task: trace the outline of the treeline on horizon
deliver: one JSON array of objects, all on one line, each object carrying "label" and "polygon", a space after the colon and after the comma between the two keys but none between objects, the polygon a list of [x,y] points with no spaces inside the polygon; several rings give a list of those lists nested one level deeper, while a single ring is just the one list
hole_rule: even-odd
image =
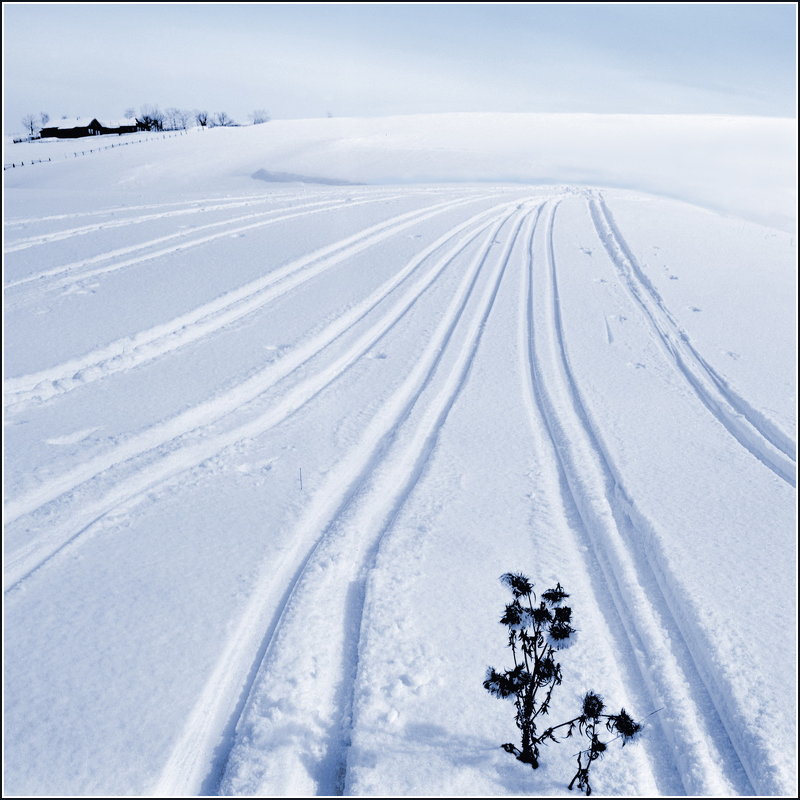
[{"label": "treeline on horizon", "polygon": [[[159,106],[142,106],[138,115],[133,107],[126,109],[123,116],[127,119],[134,119],[143,131],[165,131],[186,129],[193,123],[201,127],[236,126],[240,124],[224,111],[211,113],[206,110],[190,110],[171,107],[161,111]],[[38,131],[46,127],[52,118],[47,112],[25,114],[21,121],[23,128],[31,138],[36,137]],[[256,109],[247,116],[251,125],[269,122],[271,118],[265,109]],[[68,119],[67,115],[63,115],[60,119]]]}]

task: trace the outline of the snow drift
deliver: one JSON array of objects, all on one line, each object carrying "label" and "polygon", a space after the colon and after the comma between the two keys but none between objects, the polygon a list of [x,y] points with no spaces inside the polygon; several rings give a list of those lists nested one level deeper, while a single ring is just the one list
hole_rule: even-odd
[{"label": "snow drift", "polygon": [[[115,180],[132,188],[165,184],[198,187],[207,181],[272,174],[313,180],[365,183],[475,182],[565,183],[630,188],[678,199],[788,230],[794,226],[796,214],[797,132],[795,119],[688,115],[494,114],[465,113],[362,119],[287,120],[243,128],[194,129],[199,138],[189,148],[181,138],[148,144],[149,153],[115,152]],[[94,137],[79,143],[46,141],[8,147],[4,161],[31,159],[53,156],[122,141],[120,137]],[[92,179],[90,165],[80,165],[81,185]],[[96,159],[102,173],[106,160]]]}]

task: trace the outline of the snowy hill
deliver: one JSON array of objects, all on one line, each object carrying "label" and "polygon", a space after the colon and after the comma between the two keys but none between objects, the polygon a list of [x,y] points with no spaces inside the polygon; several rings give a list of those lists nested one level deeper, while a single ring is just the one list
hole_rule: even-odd
[{"label": "snowy hill", "polygon": [[536,772],[499,748],[518,737],[513,710],[481,687],[487,665],[508,666],[500,574],[524,571],[542,590],[560,581],[571,595],[578,641],[559,655],[564,679],[553,695],[550,723],[573,716],[589,688],[646,722],[644,736],[623,750],[615,743],[593,770],[592,789],[606,795],[787,795],[796,787],[796,353],[795,122],[778,119],[561,115],[446,115],[426,117],[291,121],[203,131],[102,150],[75,156],[75,141],[7,145],[4,161],[53,159],[5,171],[5,507],[5,795],[567,795],[578,744],[549,745]]}]

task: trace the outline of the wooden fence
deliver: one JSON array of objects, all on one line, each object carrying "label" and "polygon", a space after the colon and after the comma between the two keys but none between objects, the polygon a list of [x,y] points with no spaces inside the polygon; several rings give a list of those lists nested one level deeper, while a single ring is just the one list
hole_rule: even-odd
[{"label": "wooden fence", "polygon": [[[169,138],[186,135],[187,131],[179,131],[171,133],[165,133],[160,136],[155,136],[142,139],[124,141],[100,147],[77,151],[73,152],[72,157],[75,158],[93,153],[138,143],[149,142]],[[52,163],[52,156],[45,159],[30,159],[26,161],[7,163],[3,165],[3,170],[6,170],[39,163]],[[63,158],[70,159],[69,153],[65,153]]]}]

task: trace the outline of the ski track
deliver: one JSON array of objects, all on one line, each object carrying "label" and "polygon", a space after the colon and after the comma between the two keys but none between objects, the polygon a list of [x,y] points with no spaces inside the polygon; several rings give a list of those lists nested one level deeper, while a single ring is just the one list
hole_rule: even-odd
[{"label": "ski track", "polygon": [[[66,550],[81,542],[107,514],[233,445],[266,432],[301,409],[342,376],[410,311],[420,297],[473,241],[489,229],[417,364],[309,501],[279,562],[264,568],[152,791],[154,796],[208,795],[236,788],[236,758],[242,756],[281,793],[343,794],[367,583],[380,547],[425,470],[450,412],[465,385],[517,241],[524,241],[528,292],[520,298],[527,329],[526,352],[521,354],[530,381],[531,399],[551,441],[567,503],[582,520],[578,534],[588,546],[587,575],[596,561],[612,599],[600,608],[610,627],[628,639],[616,649],[632,651],[629,667],[655,706],[667,706],[652,723],[674,757],[671,765],[689,795],[778,793],[776,787],[758,785],[759,742],[739,739],[736,710],[705,659],[702,634],[681,624],[681,599],[672,596],[649,524],[635,506],[586,408],[570,363],[564,333],[553,239],[558,200],[530,209],[532,201],[514,200],[482,211],[447,231],[365,299],[282,358],[227,391],[152,427],[7,504],[6,522],[31,514],[86,484],[101,495],[52,531],[6,556],[5,591],[10,592]],[[292,261],[280,269],[170,321],[44,371],[5,381],[9,409],[15,411],[160,357],[227,326],[355,254],[437,214],[488,197],[471,195],[396,216]],[[695,350],[630,251],[601,195],[589,195],[587,205],[595,230],[629,294],[667,356],[704,405],[741,446],[794,487],[794,442],[735,392]],[[305,683],[299,706],[317,763],[310,768],[294,749],[269,756],[249,741],[250,716],[258,717],[277,747],[282,744],[277,699],[298,694],[281,660],[306,657],[291,645],[315,607],[342,624],[319,642],[324,673]],[[208,428],[222,417],[240,411],[348,333],[392,295],[392,304],[339,357],[311,371],[248,421],[220,434]],[[108,253],[12,283],[11,287],[153,246],[182,233]],[[244,230],[303,215],[392,198],[377,197],[341,204],[326,199],[296,207],[323,206],[233,229]],[[76,276],[75,281],[232,234],[230,230]],[[512,228],[482,292],[475,292],[503,226]],[[118,222],[128,225],[212,208],[189,208]],[[195,228],[188,233],[288,210],[283,208]],[[58,233],[79,236],[116,225],[100,224]],[[18,241],[29,247],[57,240],[43,236]],[[39,218],[59,219],[122,211],[118,210]],[[308,785],[295,785],[304,771],[314,776]],[[117,479],[112,472],[130,468],[133,474]],[[424,262],[442,250],[432,266]],[[313,674],[316,664],[300,663]],[[177,205],[135,207],[144,210]]]},{"label": "ski track", "polygon": [[[236,202],[220,203],[213,205],[201,204],[179,209],[135,216],[111,219],[80,227],[61,230],[18,239],[4,247],[4,253],[10,253],[95,232],[101,231],[175,217],[252,206],[268,202],[274,198],[264,196],[258,199],[245,199]],[[273,213],[282,209],[272,209]]]},{"label": "ski track", "polygon": [[[560,443],[566,435],[565,427],[560,424],[553,403],[554,390],[546,391],[544,385],[542,359],[543,342],[552,343],[552,320],[546,326],[535,314],[534,287],[537,282],[534,276],[534,227],[529,226],[525,234],[526,249],[523,255],[519,301],[520,374],[525,376],[523,383],[523,400],[528,410],[529,423],[536,441],[545,441],[549,445],[548,452],[542,456],[552,473],[550,486],[557,486],[558,497],[563,506],[574,541],[564,544],[580,554],[582,545],[585,554],[581,556],[593,595],[584,600],[596,608],[613,640],[611,647],[623,676],[622,682],[627,685],[638,683],[640,687],[640,704],[645,697],[652,703],[651,695],[645,686],[624,625],[615,605],[602,601],[607,588],[599,561],[594,557],[589,536],[578,500],[573,493],[566,470],[564,446]],[[663,794],[671,794],[664,787],[673,788],[683,784],[675,760],[668,764],[650,760],[650,770],[655,783]],[[664,740],[660,727],[656,725],[656,736]],[[555,363],[551,356],[551,369]],[[656,753],[661,749],[655,744]]]},{"label": "ski track", "polygon": [[[583,524],[583,534],[603,572],[618,618],[629,639],[628,647],[636,656],[642,685],[646,686],[655,706],[667,707],[655,723],[671,746],[667,749],[680,755],[674,760],[687,794],[719,796],[754,793],[745,768],[721,720],[720,707],[725,698],[713,696],[695,659],[695,653],[670,609],[675,600],[660,585],[655,568],[640,543],[654,540],[618,477],[585,408],[569,362],[561,316],[557,271],[552,236],[557,204],[548,211],[539,260],[530,249],[531,286],[529,300],[533,305],[534,283],[541,283],[543,293],[549,298],[542,321],[529,309],[531,330],[530,367],[544,417],[568,487]],[[545,344],[535,344],[540,336]]]},{"label": "ski track", "polygon": [[[7,505],[6,522],[30,513],[83,484],[103,476],[110,489],[100,484],[101,499],[81,504],[81,510],[71,519],[5,556],[4,591],[10,591],[69,546],[75,543],[111,510],[204,461],[237,442],[259,435],[288,418],[339,377],[405,316],[424,292],[464,248],[497,218],[505,215],[512,201],[479,213],[451,229],[409,261],[406,266],[370,295],[317,334],[299,344],[294,351],[222,395],[211,399],[166,422],[155,425],[110,452],[92,459]],[[396,302],[332,363],[314,372],[286,391],[254,419],[221,434],[204,433],[203,428],[255,399],[352,329],[423,264],[425,260],[460,234],[465,234],[438,259]],[[105,472],[120,465],[134,469],[130,477],[116,480]],[[131,463],[137,457],[160,448],[166,452],[155,453],[153,463]],[[184,442],[175,440],[189,433],[196,434]]]},{"label": "ski track", "polygon": [[[165,218],[252,206],[264,203],[290,203],[308,199],[308,191],[289,194],[266,194],[205,198],[197,200],[134,206],[122,206],[102,210],[8,220],[3,221],[5,227],[36,224],[53,221],[75,219],[86,217],[108,216],[114,218],[102,222],[16,239],[4,247],[4,252],[11,252],[96,231]],[[322,197],[323,201],[332,202],[336,201],[341,192],[314,192],[315,197]],[[351,197],[365,195],[376,198],[380,195],[373,191],[366,193],[357,187],[346,193]],[[116,215],[134,211],[152,211],[162,209],[159,213],[117,218]],[[272,211],[286,210],[289,205],[275,207]],[[430,194],[430,191],[420,190],[416,194]],[[435,192],[441,195],[451,192]]]},{"label": "ski track", "polygon": [[[330,607],[340,608],[344,624],[319,644],[332,657],[322,660],[332,671],[310,685],[311,696],[305,700],[312,717],[324,717],[329,723],[316,733],[317,764],[308,770],[324,772],[313,793],[341,793],[351,710],[366,576],[382,539],[416,483],[436,443],[441,428],[465,381],[524,216],[520,216],[492,276],[462,338],[454,336],[465,317],[467,307],[497,235],[509,217],[494,223],[423,354],[406,380],[380,411],[358,443],[313,498],[294,534],[295,550],[307,549],[305,557],[285,558],[276,581],[274,567],[265,573],[246,614],[186,727],[184,737],[165,767],[154,793],[170,795],[193,791],[200,785],[216,793],[225,788],[225,765],[242,741],[237,739],[254,709],[264,701],[258,694],[277,686],[278,695],[284,695],[286,674],[274,666],[286,651],[281,640],[303,628],[306,607],[325,608],[328,620]],[[240,674],[251,664],[243,700],[227,727],[229,739],[208,770],[208,754],[219,739],[219,731],[199,728],[196,721],[215,717],[208,704],[218,704],[232,675]],[[269,606],[270,586],[288,586],[269,624],[254,624],[259,610]],[[280,757],[272,765],[287,772],[277,782],[292,795],[293,765]],[[456,362],[441,379],[439,367],[447,353],[458,347]],[[247,641],[258,630],[267,631],[259,646]],[[419,410],[420,399],[436,391],[435,397]],[[238,670],[229,669],[234,660],[241,664]],[[255,662],[248,660],[257,649]]]},{"label": "ski track", "polygon": [[[197,200],[139,205],[119,206],[99,210],[33,217],[4,220],[4,227],[14,226],[34,224],[53,221],[77,219],[85,217],[108,216],[135,211],[170,208],[177,206],[185,206],[189,208],[211,202],[221,204],[226,201],[239,204],[244,201],[263,199],[273,199],[273,195],[245,195],[234,199],[224,197],[202,198]],[[289,200],[297,199],[298,196],[283,197],[276,199]]]},{"label": "ski track", "polygon": [[599,197],[590,196],[588,203],[591,218],[597,234],[626,288],[654,332],[656,339],[677,369],[704,405],[735,439],[743,447],[789,485],[795,488],[795,445],[788,436],[734,392],[693,347],[687,335],[679,326],[637,261],[620,233],[601,194]]},{"label": "ski track", "polygon": [[50,368],[26,375],[8,379],[4,383],[5,406],[8,413],[18,413],[33,404],[40,404],[71,390],[120,372],[127,371],[217,331],[250,314],[357,253],[409,227],[443,212],[476,201],[477,197],[469,197],[396,216],[296,259],[237,289],[229,292],[178,317],[127,337],[122,338],[81,356]]},{"label": "ski track", "polygon": [[[308,191],[300,191],[295,193],[285,194],[263,194],[200,198],[195,200],[138,205],[129,205],[113,207],[99,210],[4,220],[4,227],[33,224],[51,221],[97,216],[112,216],[116,214],[126,212],[168,208],[179,206],[195,207],[207,203],[217,203],[221,207],[240,206],[246,201],[271,200],[281,202],[293,202],[297,200],[307,198]],[[452,193],[453,189],[438,187],[425,190],[421,189],[416,193],[427,193],[443,194]],[[353,186],[348,194],[364,194],[364,186]],[[323,193],[315,189],[314,194],[318,196]],[[201,207],[198,211],[206,210]]]},{"label": "ski track", "polygon": [[[274,224],[283,221],[339,208],[344,208],[394,199],[400,195],[383,195],[377,198],[350,201],[330,200],[315,201],[297,206],[258,212],[194,227],[133,245],[106,252],[38,273],[8,283],[4,288],[8,289],[65,275],[61,280],[53,281],[48,288],[52,290],[64,288],[98,275],[116,271],[157,258],[185,250],[236,234]],[[185,239],[202,231],[223,227],[224,231],[182,242],[173,246],[145,253],[138,256],[74,274],[75,270],[142,250],[177,239]],[[239,227],[226,227],[252,219],[261,220]],[[270,215],[287,211],[294,211],[278,217]]]}]

